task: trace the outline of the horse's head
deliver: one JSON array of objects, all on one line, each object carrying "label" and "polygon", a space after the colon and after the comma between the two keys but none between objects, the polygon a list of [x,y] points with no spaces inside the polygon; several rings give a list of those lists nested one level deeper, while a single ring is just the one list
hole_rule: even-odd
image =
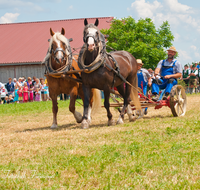
[{"label": "horse's head", "polygon": [[85,29],[84,27],[83,38],[84,43],[88,44],[87,45],[87,49],[91,52],[96,48],[97,48],[100,40],[100,32],[98,28],[97,27],[99,23],[98,19],[96,19],[95,24],[88,24],[88,22],[86,18],[84,21]]},{"label": "horse's head", "polygon": [[57,61],[55,62],[61,65],[65,64],[67,56],[68,56],[67,53],[68,55],[67,47],[69,44],[69,43],[65,36],[64,37],[65,31],[63,27],[60,34],[60,32],[58,32],[54,33],[52,29],[50,27],[50,32],[51,36],[52,36],[50,40],[49,45],[50,52],[52,56],[54,61]]}]

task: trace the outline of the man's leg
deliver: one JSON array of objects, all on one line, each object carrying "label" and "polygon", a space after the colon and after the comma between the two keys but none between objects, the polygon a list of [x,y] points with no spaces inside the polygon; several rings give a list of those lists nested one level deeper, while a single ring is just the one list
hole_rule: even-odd
[{"label": "man's leg", "polygon": [[159,85],[156,83],[152,83],[152,94],[159,94]]},{"label": "man's leg", "polygon": [[173,86],[177,84],[177,80],[175,79],[169,79],[167,83],[167,85],[165,90],[165,94],[167,97],[170,93]]},{"label": "man's leg", "polygon": [[156,96],[152,99],[155,101],[157,101],[159,98],[159,91],[160,89],[164,89],[165,88],[167,84],[166,80],[160,79],[159,80],[159,85],[158,83],[155,79],[153,82],[152,85],[152,94],[153,94]]},{"label": "man's leg", "polygon": [[[147,86],[144,86],[143,88],[143,92],[146,97],[147,95]],[[147,106],[144,110],[144,114],[147,115],[147,108],[148,110]]]},{"label": "man's leg", "polygon": [[190,79],[189,82],[189,89],[191,95],[193,92],[193,86],[194,84],[193,79]]},{"label": "man's leg", "polygon": [[197,79],[193,79],[196,81],[194,81],[195,93],[197,93]]}]

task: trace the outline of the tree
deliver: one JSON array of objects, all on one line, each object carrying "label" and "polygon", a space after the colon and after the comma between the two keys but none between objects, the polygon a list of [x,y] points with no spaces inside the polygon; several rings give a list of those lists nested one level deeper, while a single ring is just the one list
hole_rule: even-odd
[{"label": "tree", "polygon": [[141,19],[136,22],[131,16],[127,18],[119,19],[113,19],[110,29],[103,29],[100,31],[104,34],[109,35],[107,44],[108,46],[107,51],[109,51],[109,46],[116,50],[124,50],[129,52],[137,59],[142,59],[145,68],[151,68],[155,69],[158,63],[161,59],[165,59],[167,55],[165,48],[171,47],[174,37],[170,30],[170,26],[166,20],[157,30],[153,22],[150,18]]}]

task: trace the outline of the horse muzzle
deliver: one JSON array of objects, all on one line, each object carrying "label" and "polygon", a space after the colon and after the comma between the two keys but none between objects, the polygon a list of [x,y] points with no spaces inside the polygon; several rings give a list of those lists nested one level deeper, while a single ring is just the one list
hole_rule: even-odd
[{"label": "horse muzzle", "polygon": [[88,51],[92,52],[94,50],[95,46],[94,44],[89,44],[88,47]]},{"label": "horse muzzle", "polygon": [[55,57],[55,61],[59,64],[62,64],[65,59],[64,57],[60,58]]}]

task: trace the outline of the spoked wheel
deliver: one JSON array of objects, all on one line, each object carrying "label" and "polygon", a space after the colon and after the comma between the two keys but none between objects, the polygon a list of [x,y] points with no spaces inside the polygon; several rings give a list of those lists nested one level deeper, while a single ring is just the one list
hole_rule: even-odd
[{"label": "spoked wheel", "polygon": [[181,85],[174,85],[172,89],[170,95],[170,106],[173,116],[177,117],[182,116],[184,116],[186,112],[186,108],[187,102],[185,90]]}]

